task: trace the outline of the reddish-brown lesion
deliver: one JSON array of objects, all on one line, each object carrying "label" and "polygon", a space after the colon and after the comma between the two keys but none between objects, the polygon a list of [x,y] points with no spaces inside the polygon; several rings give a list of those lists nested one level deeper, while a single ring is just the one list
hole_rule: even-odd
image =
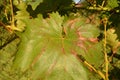
[{"label": "reddish-brown lesion", "polygon": [[48,69],[46,73],[46,75],[49,75],[55,67],[57,63],[57,60],[53,62]]},{"label": "reddish-brown lesion", "polygon": [[31,65],[31,69],[38,60],[41,56],[41,54],[42,56],[45,51],[45,47],[43,47],[43,48],[36,58],[34,59]]},{"label": "reddish-brown lesion", "polygon": [[71,29],[75,28],[75,26],[76,22],[81,21],[79,18],[74,18],[76,19],[73,19],[66,23],[68,24],[65,26],[69,26]]}]

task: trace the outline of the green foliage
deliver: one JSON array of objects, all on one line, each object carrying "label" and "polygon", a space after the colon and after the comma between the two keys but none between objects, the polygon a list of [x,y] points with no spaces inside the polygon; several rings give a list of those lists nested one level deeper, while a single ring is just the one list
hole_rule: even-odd
[{"label": "green foliage", "polygon": [[0,26],[0,49],[3,49],[1,48],[5,46],[15,38],[15,34],[10,34],[10,32],[7,32],[7,31],[4,27]]},{"label": "green foliage", "polygon": [[107,32],[107,36],[108,34],[107,39],[107,43],[109,47],[110,47],[113,52],[116,52],[116,50],[120,45],[119,44],[119,40],[117,38],[117,34],[115,34],[115,30],[113,29],[109,29]]},{"label": "green foliage", "polygon": [[[114,80],[119,80],[120,67],[119,62],[120,64],[120,44],[119,40],[120,40],[119,30],[120,26],[118,17],[119,17],[119,4],[117,0],[108,0],[104,3],[103,1],[95,0],[94,1],[88,0],[84,3],[85,2],[78,4],[74,4],[72,0],[63,0],[65,1],[59,0],[4,0],[0,2],[0,47],[0,80],[102,80],[100,79],[108,80],[107,77],[111,80],[116,79]],[[106,59],[109,59],[107,64]],[[105,75],[109,73],[109,76]]]},{"label": "green foliage", "polygon": [[26,3],[27,1],[29,5],[31,5],[33,10],[35,10],[38,5],[42,2],[44,1],[42,0],[26,0]]},{"label": "green foliage", "polygon": [[[13,55],[15,54],[17,45],[19,41],[19,39],[16,39],[14,40],[8,44],[6,45],[8,46],[3,47],[0,51],[0,66],[2,66],[0,69],[0,73],[1,71],[0,75],[0,79],[3,80],[10,80],[15,79],[13,78],[17,76],[14,75],[14,71],[13,73],[12,70],[11,66],[13,63]],[[10,75],[11,75],[11,76],[10,77]]]},{"label": "green foliage", "polygon": [[108,2],[108,4],[106,5],[112,9],[115,9],[113,8],[120,6],[118,4],[118,0],[108,0],[107,4]]},{"label": "green foliage", "polygon": [[18,9],[19,9],[21,10],[16,12],[17,14],[15,17],[16,21],[17,29],[18,27],[21,31],[26,30],[24,29],[26,25],[25,25],[24,21],[26,21],[24,20],[29,18],[29,13],[26,11],[27,5],[23,2],[17,5]]}]

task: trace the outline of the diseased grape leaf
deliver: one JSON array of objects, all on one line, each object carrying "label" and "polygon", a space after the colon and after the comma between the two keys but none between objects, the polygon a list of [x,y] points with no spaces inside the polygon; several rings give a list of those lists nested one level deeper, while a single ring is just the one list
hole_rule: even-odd
[{"label": "diseased grape leaf", "polygon": [[[84,23],[89,19],[85,19],[85,17],[79,17],[81,18],[76,18],[73,20],[69,20],[69,22],[67,22],[67,26],[69,23],[69,26],[74,27],[76,26],[80,28],[78,28],[78,32],[79,40],[77,41],[77,45],[78,47],[75,51],[74,49],[74,53],[81,55],[90,63],[94,66],[94,67],[99,68],[99,67],[104,61],[104,56],[102,52],[103,48],[102,50],[102,42],[98,42],[97,36],[98,37],[100,33],[100,30],[95,26],[97,26],[99,21],[97,21],[98,19],[94,22],[97,22],[93,24],[94,23]],[[70,31],[69,33],[71,33]]]},{"label": "diseased grape leaf", "polygon": [[[24,71],[28,69],[32,69],[32,74],[31,79],[34,80],[40,79],[45,80],[56,80],[54,79],[61,80],[88,80],[86,71],[81,62],[78,60],[77,55],[81,55],[85,57],[87,60],[92,59],[91,61],[94,65],[96,63],[98,64],[99,63],[101,59],[95,58],[96,54],[99,55],[101,55],[101,47],[98,47],[98,45],[96,43],[98,43],[97,38],[100,32],[98,28],[95,26],[90,25],[92,24],[87,24],[85,23],[86,19],[83,19],[86,17],[80,17],[72,19],[65,20],[65,18],[63,15],[62,17],[57,13],[53,13],[49,15],[49,18],[43,19],[44,18],[40,15],[38,15],[38,18],[26,20],[26,31],[20,34],[21,41],[18,52],[17,52],[15,61],[14,62],[14,68],[17,68],[21,70],[22,71]],[[97,49],[95,53],[94,54],[94,49]],[[96,48],[95,43],[97,46]],[[98,49],[98,53],[97,51]]]}]

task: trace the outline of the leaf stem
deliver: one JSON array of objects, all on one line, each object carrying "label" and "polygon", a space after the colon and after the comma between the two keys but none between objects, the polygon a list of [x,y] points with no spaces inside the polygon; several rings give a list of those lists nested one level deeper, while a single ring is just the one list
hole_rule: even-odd
[{"label": "leaf stem", "polygon": [[14,23],[15,21],[13,8],[13,0],[9,0],[10,2],[11,14],[11,20],[10,21],[11,25],[10,26],[6,26],[11,30],[11,32],[15,30],[19,31],[23,31],[22,30],[16,27]]},{"label": "leaf stem", "polygon": [[106,0],[103,0],[102,5],[100,6],[104,7],[105,1]]},{"label": "leaf stem", "polygon": [[11,10],[11,24],[14,25],[14,20],[15,22],[14,17],[13,6],[12,0],[10,0],[10,4]]},{"label": "leaf stem", "polygon": [[106,29],[108,21],[109,20],[105,17],[103,20],[104,28],[104,51],[105,63],[105,68],[106,72],[105,77],[106,75],[106,80],[110,80],[108,78],[108,62],[109,64],[108,59],[106,47],[106,38],[107,34],[106,33]]},{"label": "leaf stem", "polygon": [[105,75],[100,71],[96,69],[90,64],[86,61],[84,61],[84,64],[88,66],[90,68],[95,72],[101,76],[104,80],[106,80],[105,77]]},{"label": "leaf stem", "polygon": [[83,56],[81,55],[77,55],[77,56],[87,67],[91,69],[96,73],[100,75],[104,80],[106,80],[105,76],[102,72],[98,70],[88,62],[87,62]]}]

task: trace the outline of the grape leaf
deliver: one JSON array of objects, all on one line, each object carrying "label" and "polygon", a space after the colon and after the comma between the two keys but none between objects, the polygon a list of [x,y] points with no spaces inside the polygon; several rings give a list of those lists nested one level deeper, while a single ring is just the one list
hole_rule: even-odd
[{"label": "grape leaf", "polygon": [[31,5],[33,10],[35,10],[38,5],[44,1],[42,0],[27,0],[28,4]]},{"label": "grape leaf", "polygon": [[118,1],[116,0],[109,0],[107,1],[108,3],[106,6],[112,9],[119,6],[118,3]]},{"label": "grape leaf", "polygon": [[[85,23],[85,19],[82,19],[82,17],[79,17],[74,19],[68,20],[70,19],[66,20],[65,19],[64,15],[62,18],[58,13],[53,13],[48,16],[51,18],[43,19],[40,14],[39,16],[38,14],[38,18],[26,20],[26,31],[20,34],[21,41],[18,52],[17,53],[16,58],[14,62],[14,68],[20,68],[20,70],[24,71],[28,69],[32,69],[32,74],[31,79],[34,80],[40,79],[45,80],[56,80],[54,79],[61,80],[87,80],[87,74],[85,69],[81,63],[79,61],[76,55],[82,55],[85,57],[84,53],[87,55],[89,55],[89,51],[90,49],[87,50],[87,48],[91,48],[92,45],[98,42],[96,37],[99,35],[99,29],[96,27]],[[98,58],[95,58],[96,62],[98,61]],[[94,53],[92,50],[90,53]],[[98,47],[98,49],[100,49],[101,50],[102,49]]]},{"label": "grape leaf", "polygon": [[27,6],[25,2],[23,2],[21,3],[17,5],[15,5],[19,8],[17,9],[21,9],[15,13],[17,13],[15,16],[17,28],[21,29],[19,30],[22,31],[25,29],[25,25],[26,26],[24,21],[26,21],[24,20],[29,18],[29,14],[26,10]]},{"label": "grape leaf", "polygon": [[12,71],[13,57],[13,56],[17,50],[17,46],[20,40],[17,38],[15,39],[10,42],[4,47],[3,46],[1,50],[0,48],[0,79],[3,80],[10,80],[17,79],[14,77],[18,76],[14,74],[16,73]]},{"label": "grape leaf", "polygon": [[117,38],[117,34],[115,34],[115,30],[114,29],[110,29],[108,30],[107,31],[107,44],[115,54],[117,50],[117,49],[120,45],[119,44],[119,40]]}]

